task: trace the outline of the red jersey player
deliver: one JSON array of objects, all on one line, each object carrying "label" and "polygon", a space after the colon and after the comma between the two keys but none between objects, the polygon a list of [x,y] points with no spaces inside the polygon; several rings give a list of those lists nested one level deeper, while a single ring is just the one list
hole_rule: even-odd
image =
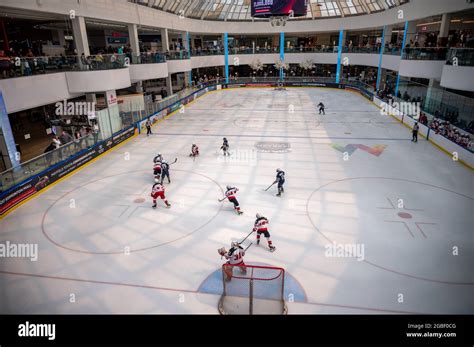
[{"label": "red jersey player", "polygon": [[160,161],[158,161],[154,163],[153,169],[155,177],[159,178],[161,177],[162,167],[162,162]]},{"label": "red jersey player", "polygon": [[167,200],[165,196],[165,189],[158,179],[155,179],[155,183],[152,188],[151,196],[153,199],[153,208],[156,208],[157,204],[156,203],[157,198],[161,198],[164,202],[165,203],[167,208],[171,208],[171,205]]},{"label": "red jersey player", "polygon": [[243,258],[245,256],[245,252],[238,242],[232,242],[230,250],[227,252],[224,247],[218,250],[219,254],[227,259],[226,265],[227,264],[230,266],[224,266],[225,278],[226,281],[230,281],[232,277],[233,273],[233,268],[237,266],[244,275],[246,272],[246,264],[244,263]]},{"label": "red jersey player", "polygon": [[232,187],[228,185],[226,188],[227,188],[227,191],[225,192],[226,198],[227,196],[228,201],[234,204],[234,208],[235,210],[239,215],[243,213],[240,209],[239,203],[236,198],[236,194],[238,190],[238,188],[234,187]]},{"label": "red jersey player", "polygon": [[261,233],[262,235],[262,232],[267,240],[270,251],[272,252],[276,250],[276,247],[272,245],[272,241],[270,239],[270,234],[268,230],[267,226],[269,222],[267,218],[262,216],[261,214],[257,213],[256,216],[256,222],[255,220],[253,231],[258,233],[257,234],[257,245],[259,245],[260,241]]}]

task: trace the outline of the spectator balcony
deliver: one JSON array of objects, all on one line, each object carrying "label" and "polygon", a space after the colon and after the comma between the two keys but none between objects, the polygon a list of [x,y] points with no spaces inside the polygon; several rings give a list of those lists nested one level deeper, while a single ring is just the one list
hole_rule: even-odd
[{"label": "spectator balcony", "polygon": [[442,87],[467,91],[474,91],[474,49],[470,48],[454,48],[449,50],[447,57],[447,61],[443,68],[441,83],[440,83]]},{"label": "spectator balcony", "polygon": [[441,78],[443,67],[446,61],[448,48],[444,47],[422,48],[417,48],[406,47],[403,50],[399,68],[399,74],[402,76],[420,78],[433,79],[440,80]]}]

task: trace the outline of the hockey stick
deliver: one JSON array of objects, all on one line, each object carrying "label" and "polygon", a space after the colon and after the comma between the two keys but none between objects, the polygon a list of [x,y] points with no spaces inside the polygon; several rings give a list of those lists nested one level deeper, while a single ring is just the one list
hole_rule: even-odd
[{"label": "hockey stick", "polygon": [[255,231],[252,230],[243,240],[238,243],[241,244]]},{"label": "hockey stick", "polygon": [[265,189],[264,190],[264,191],[268,191],[276,182],[273,182],[270,186]]},{"label": "hockey stick", "polygon": [[244,250],[245,253],[248,249],[249,247],[250,249],[250,247],[253,243],[252,241]]},{"label": "hockey stick", "polygon": [[176,164],[175,163],[177,162],[178,158],[176,157],[174,161],[168,165]]},{"label": "hockey stick", "polygon": [[225,197],[221,199],[218,199],[219,202],[225,201],[224,200],[228,197]]}]

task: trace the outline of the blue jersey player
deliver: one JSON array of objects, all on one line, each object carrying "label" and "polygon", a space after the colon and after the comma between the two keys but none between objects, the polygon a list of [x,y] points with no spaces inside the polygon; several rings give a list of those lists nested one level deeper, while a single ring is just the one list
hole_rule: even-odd
[{"label": "blue jersey player", "polygon": [[281,196],[281,193],[285,192],[283,186],[285,182],[285,172],[280,169],[277,169],[276,172],[277,172],[276,179],[273,184],[278,183],[278,194],[275,195],[277,196]]}]

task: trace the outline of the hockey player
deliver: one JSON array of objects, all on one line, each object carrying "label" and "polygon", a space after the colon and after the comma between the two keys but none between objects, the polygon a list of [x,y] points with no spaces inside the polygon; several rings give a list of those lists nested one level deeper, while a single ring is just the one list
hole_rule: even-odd
[{"label": "hockey player", "polygon": [[228,201],[234,204],[234,209],[240,216],[243,212],[240,209],[239,203],[236,198],[236,194],[239,190],[235,187],[231,187],[230,185],[227,185],[227,191],[225,192],[226,198],[227,196]]},{"label": "hockey player", "polygon": [[193,144],[191,150],[191,154],[188,156],[192,157],[196,157],[199,156],[199,149],[197,145],[195,144]]},{"label": "hockey player", "polygon": [[281,196],[281,193],[285,192],[283,186],[285,182],[285,172],[278,168],[276,171],[277,172],[276,179],[273,184],[278,183],[278,194],[277,192],[276,196]]},{"label": "hockey player", "polygon": [[163,181],[166,176],[168,180],[168,183],[170,183],[169,166],[170,166],[167,161],[162,161],[161,164],[161,184],[163,184]]},{"label": "hockey player", "polygon": [[233,273],[233,268],[238,266],[242,274],[246,274],[246,265],[243,260],[244,255],[245,257],[245,252],[238,242],[232,242],[230,250],[227,252],[224,247],[223,247],[218,250],[219,254],[227,259],[226,265],[227,264],[230,266],[224,266],[225,280],[230,281],[232,277]]},{"label": "hockey player", "polygon": [[157,161],[154,163],[153,170],[154,174],[156,178],[160,179],[161,178],[162,170],[162,163],[161,161]]},{"label": "hockey player", "polygon": [[270,234],[268,230],[267,226],[269,222],[267,218],[262,216],[261,214],[257,213],[256,216],[256,222],[255,220],[253,231],[258,233],[257,234],[257,245],[259,245],[260,241],[261,234],[263,233],[267,241],[270,251],[272,252],[276,250],[275,246],[273,246],[272,242],[270,239]]},{"label": "hockey player", "polygon": [[323,113],[321,114],[325,115],[325,107],[323,103],[321,101],[318,105],[319,109],[319,114]]},{"label": "hockey player", "polygon": [[171,205],[167,200],[165,196],[165,189],[158,179],[155,179],[155,183],[152,188],[151,196],[153,199],[153,208],[156,208],[157,204],[156,202],[157,198],[161,198],[164,202],[167,208],[171,208]]},{"label": "hockey player", "polygon": [[154,163],[161,162],[163,159],[162,155],[160,154],[162,153],[158,153],[154,158],[153,161]]},{"label": "hockey player", "polygon": [[224,156],[229,155],[231,154],[228,153],[229,145],[228,141],[224,136],[223,141],[223,143],[221,147],[221,148],[223,151]]}]

